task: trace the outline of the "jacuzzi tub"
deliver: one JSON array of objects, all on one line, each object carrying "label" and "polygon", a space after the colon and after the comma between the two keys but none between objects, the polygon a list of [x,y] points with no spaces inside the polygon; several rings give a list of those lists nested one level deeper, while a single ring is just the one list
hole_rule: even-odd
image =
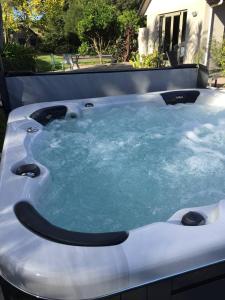
[{"label": "jacuzzi tub", "polygon": [[[176,91],[123,96],[34,104],[19,108],[11,112],[8,120],[8,124],[1,164],[0,191],[1,198],[0,205],[0,270],[2,278],[19,290],[34,296],[43,298],[73,300],[102,298],[156,282],[223,261],[225,257],[225,238],[224,234],[225,218],[225,200],[212,205],[200,207],[185,208],[176,212],[165,222],[159,222],[147,225],[133,230],[107,233],[77,233],[59,228],[46,221],[35,209],[35,202],[44,194],[50,179],[49,170],[34,159],[31,146],[32,142],[37,136],[41,137],[44,126],[54,119],[76,114],[83,110],[104,106],[106,107],[137,102],[142,103],[157,103],[160,107],[169,104],[196,102],[203,105],[209,105],[225,109],[225,95],[224,91],[206,90],[184,90]],[[191,211],[195,213],[186,214]]]}]

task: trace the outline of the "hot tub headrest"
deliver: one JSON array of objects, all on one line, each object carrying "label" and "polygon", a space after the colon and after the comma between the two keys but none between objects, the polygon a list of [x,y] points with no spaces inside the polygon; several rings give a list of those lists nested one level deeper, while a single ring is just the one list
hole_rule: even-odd
[{"label": "hot tub headrest", "polygon": [[46,125],[52,121],[56,119],[59,119],[64,118],[67,112],[67,107],[62,105],[58,105],[60,106],[55,106],[47,107],[40,109],[31,114],[30,117],[35,120],[41,124],[45,126]]},{"label": "hot tub headrest", "polygon": [[190,90],[186,91],[182,90],[180,91],[173,91],[169,92],[161,93],[162,98],[163,98],[167,105],[174,105],[180,103],[184,103],[182,104],[189,103],[195,103],[195,102],[200,94],[200,92],[195,90]]},{"label": "hot tub headrest", "polygon": [[69,231],[58,227],[52,224],[42,217],[36,209],[29,203],[25,201],[21,201],[16,204],[14,208],[14,211],[20,223],[24,225],[28,229],[39,236],[48,240],[59,243],[64,244],[75,246],[95,247],[112,246],[120,244],[124,242],[128,237],[129,233],[124,231],[120,232],[100,233],[84,233]]}]

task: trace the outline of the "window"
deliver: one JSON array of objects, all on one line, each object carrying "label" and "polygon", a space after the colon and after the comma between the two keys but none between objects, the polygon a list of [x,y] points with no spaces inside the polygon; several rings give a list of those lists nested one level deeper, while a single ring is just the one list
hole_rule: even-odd
[{"label": "window", "polygon": [[159,49],[164,52],[177,51],[181,44],[185,42],[186,31],[187,17],[187,11],[178,11],[180,12],[176,12],[159,16]]}]

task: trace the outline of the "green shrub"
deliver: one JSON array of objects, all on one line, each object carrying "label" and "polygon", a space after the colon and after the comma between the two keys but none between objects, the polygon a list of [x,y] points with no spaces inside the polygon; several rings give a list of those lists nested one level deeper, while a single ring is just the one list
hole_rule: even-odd
[{"label": "green shrub", "polygon": [[147,56],[143,55],[142,56],[138,53],[135,53],[130,61],[130,62],[134,68],[156,68],[163,65],[163,55],[161,54],[156,50],[154,50],[153,53],[146,55]]},{"label": "green shrub", "polygon": [[91,49],[90,45],[86,42],[83,42],[78,49],[78,53],[83,56],[88,55],[92,55],[96,53]]},{"label": "green shrub", "polygon": [[35,71],[36,60],[36,56],[35,52],[32,48],[13,43],[8,43],[10,44],[6,44],[1,52],[2,59],[5,72],[6,71]]},{"label": "green shrub", "polygon": [[213,60],[219,69],[225,74],[225,38],[222,43],[216,42],[218,41],[214,41],[212,42],[211,51],[211,55]]},{"label": "green shrub", "polygon": [[123,62],[124,60],[124,41],[121,37],[117,39],[114,44],[109,46],[107,50],[107,53],[104,54],[107,54],[112,55],[115,60],[115,62]]}]

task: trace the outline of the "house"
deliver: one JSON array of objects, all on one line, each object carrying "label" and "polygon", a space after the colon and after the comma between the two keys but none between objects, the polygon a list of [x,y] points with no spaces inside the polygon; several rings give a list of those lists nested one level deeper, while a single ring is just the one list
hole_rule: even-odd
[{"label": "house", "polygon": [[212,67],[213,63],[210,54],[211,42],[214,41],[222,42],[225,34],[225,0],[174,0],[170,1],[160,0],[144,0],[141,5],[139,13],[142,15],[147,17],[147,27],[139,29],[139,54],[144,55],[150,53],[155,49],[167,54],[171,53],[175,53],[178,59],[179,63],[193,63],[198,62]]},{"label": "house", "polygon": [[10,42],[14,42],[20,44],[20,45],[24,45],[26,44],[32,47],[38,46],[37,45],[39,38],[38,34],[32,29],[28,28],[29,29],[22,27],[24,26],[20,26],[19,30],[17,31],[13,31],[10,35]]}]

